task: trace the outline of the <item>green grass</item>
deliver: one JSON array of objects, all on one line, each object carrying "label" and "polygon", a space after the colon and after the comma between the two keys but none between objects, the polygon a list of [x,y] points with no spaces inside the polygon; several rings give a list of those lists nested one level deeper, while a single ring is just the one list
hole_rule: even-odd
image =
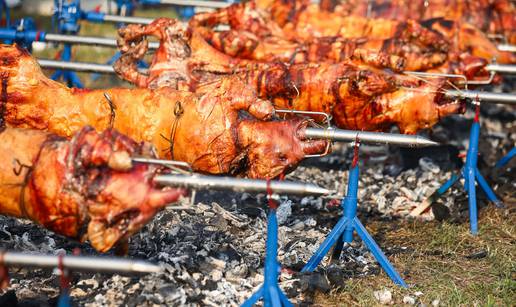
[{"label": "green grass", "polygon": [[[421,290],[422,294],[417,301],[429,306],[436,299],[440,301],[440,306],[514,306],[516,301],[516,279],[515,216],[510,209],[500,210],[490,208],[482,211],[480,222],[480,235],[472,236],[469,232],[469,224],[431,223],[423,223],[400,221],[390,225],[383,222],[375,222],[371,223],[372,233],[386,233],[379,245],[384,246],[397,247],[402,246],[407,247],[407,252],[389,258],[410,286],[410,289],[402,289],[395,286],[383,272],[378,276],[370,276],[346,281],[342,289],[328,294],[316,294],[317,305],[332,306],[345,306],[349,305],[368,306],[380,305],[373,295],[374,291],[386,288],[392,291],[394,304],[401,304],[405,295],[415,297],[414,293]],[[475,259],[470,256],[486,250],[485,257]]]}]

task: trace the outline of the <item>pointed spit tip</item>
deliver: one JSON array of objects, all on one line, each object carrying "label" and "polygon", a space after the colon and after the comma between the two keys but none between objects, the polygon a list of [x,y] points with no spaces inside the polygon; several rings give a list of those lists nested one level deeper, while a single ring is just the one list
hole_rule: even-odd
[{"label": "pointed spit tip", "polygon": [[331,193],[331,191],[327,189],[314,184],[307,184],[305,190],[305,192],[309,194],[322,195],[327,195]]},{"label": "pointed spit tip", "polygon": [[137,273],[159,273],[163,271],[163,267],[159,265],[153,264],[143,261],[135,261],[132,265],[131,271]]},{"label": "pointed spit tip", "polygon": [[425,137],[419,136],[417,136],[416,139],[416,146],[419,147],[440,146],[440,143],[433,141]]}]

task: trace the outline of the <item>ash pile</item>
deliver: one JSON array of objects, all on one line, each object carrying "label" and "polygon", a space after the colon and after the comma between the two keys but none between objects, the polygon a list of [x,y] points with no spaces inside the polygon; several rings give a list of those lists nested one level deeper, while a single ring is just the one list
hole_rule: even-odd
[{"label": "ash pile", "polygon": [[[83,306],[105,306],[200,305],[205,306],[238,305],[251,295],[262,282],[265,251],[267,202],[265,194],[257,195],[215,192],[198,193],[196,205],[190,210],[169,210],[161,213],[130,241],[128,257],[163,263],[166,268],[164,273],[131,277],[111,275],[72,273],[71,294],[74,303]],[[288,175],[287,179],[311,182],[338,192],[333,198],[299,198],[282,196],[278,210],[279,232],[279,260],[282,266],[280,285],[294,304],[310,304],[315,290],[325,292],[343,285],[348,278],[380,274],[380,267],[359,239],[347,247],[335,264],[318,268],[314,273],[298,273],[338,220],[341,211],[339,201],[345,191],[352,150],[348,147],[341,147],[325,158],[308,160],[294,172]],[[366,226],[373,219],[389,220],[410,218],[408,213],[460,168],[463,159],[456,157],[467,148],[471,116],[447,118],[432,130],[431,138],[446,145],[434,148],[418,149],[402,149],[383,146],[361,146],[361,172],[359,188],[359,216]],[[516,112],[509,107],[491,105],[482,109],[482,129],[479,166],[494,188],[498,196],[507,203],[514,203],[515,180],[514,161],[503,169],[496,170],[491,166],[515,145],[516,137]],[[0,216],[0,241],[3,248],[29,252],[59,253],[63,249],[69,253],[78,247],[83,255],[97,255],[89,246],[69,241],[28,222]],[[59,293],[59,277],[55,271],[18,269],[10,272],[11,290],[0,297],[0,305],[39,306],[50,306],[56,303]],[[418,218],[424,220],[443,219],[467,224],[467,198],[462,189],[452,188],[427,212]],[[380,240],[383,251],[390,257],[406,250],[407,246],[384,246]],[[488,204],[485,195],[478,193],[480,209]]]}]

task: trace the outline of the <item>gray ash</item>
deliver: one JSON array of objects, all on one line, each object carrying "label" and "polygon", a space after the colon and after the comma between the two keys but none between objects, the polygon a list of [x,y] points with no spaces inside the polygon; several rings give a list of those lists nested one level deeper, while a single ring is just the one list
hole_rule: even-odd
[{"label": "gray ash", "polygon": [[[267,208],[265,194],[256,195],[206,191],[199,193],[198,202],[191,210],[180,211],[170,210],[162,212],[138,234],[131,239],[128,257],[163,263],[166,268],[165,273],[134,277],[80,273],[73,273],[71,294],[75,304],[83,306],[105,306],[200,305],[204,306],[237,305],[250,296],[262,282],[265,250]],[[417,154],[385,146],[361,146],[362,165],[359,187],[359,216],[365,224],[369,218],[386,220],[407,218],[410,211],[451,176],[457,166],[456,153],[466,150],[470,121],[458,116],[446,119],[433,129],[431,138],[447,143],[446,148],[418,150]],[[380,269],[373,257],[359,239],[346,247],[338,260],[330,265],[320,267],[312,274],[300,274],[300,270],[338,220],[340,212],[339,202],[331,198],[298,197],[282,197],[279,211],[279,258],[282,268],[280,285],[294,303],[311,303],[314,290],[326,292],[339,287],[349,278],[378,274]],[[494,170],[491,166],[516,143],[515,112],[507,107],[490,106],[483,110],[480,167],[501,198],[514,200],[514,161],[502,170]],[[97,255],[91,247],[64,239],[26,221],[0,216],[0,244],[5,249],[32,252],[58,253],[61,248],[69,252],[79,247],[83,255]],[[10,269],[11,290],[0,297],[0,305],[17,303],[21,306],[47,306],[55,304],[59,291],[59,279],[55,272],[43,270]],[[352,151],[346,146],[338,146],[333,154],[325,158],[308,160],[293,173],[287,176],[287,180],[300,180],[314,183],[337,191],[333,198],[338,199],[344,195]],[[436,218],[464,222],[467,217],[467,198],[462,189],[456,187],[442,197],[432,211],[425,213],[420,219],[429,220]],[[381,246],[388,255],[406,252],[405,246]],[[486,201],[482,193],[478,193],[480,206],[486,205]]]}]

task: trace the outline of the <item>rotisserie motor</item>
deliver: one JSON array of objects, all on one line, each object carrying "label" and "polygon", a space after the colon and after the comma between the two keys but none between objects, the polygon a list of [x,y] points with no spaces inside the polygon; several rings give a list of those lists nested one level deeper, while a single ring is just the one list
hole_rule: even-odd
[{"label": "rotisserie motor", "polygon": [[29,219],[56,233],[82,241],[88,240],[95,249],[101,252],[106,252],[116,245],[125,243],[131,235],[140,230],[154,215],[168,204],[175,201],[186,192],[182,189],[156,189],[152,183],[152,177],[159,170],[154,166],[146,164],[132,163],[130,157],[134,155],[153,157],[152,148],[149,144],[138,144],[129,138],[110,129],[100,134],[90,127],[86,127],[74,134],[70,140],[58,136],[44,131],[4,127],[0,134],[0,214]]}]

